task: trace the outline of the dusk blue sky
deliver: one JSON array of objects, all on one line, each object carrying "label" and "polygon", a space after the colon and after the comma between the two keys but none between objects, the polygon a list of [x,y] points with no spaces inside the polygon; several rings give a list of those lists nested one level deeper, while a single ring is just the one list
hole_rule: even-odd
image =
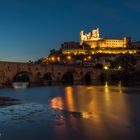
[{"label": "dusk blue sky", "polygon": [[79,33],[81,29],[85,30],[87,32],[99,26],[100,30],[101,37],[116,38],[122,38],[126,35],[131,37],[134,41],[140,40],[140,0],[50,0],[52,1],[46,0],[0,0],[0,61],[22,61],[35,60],[41,57],[46,57],[49,53],[50,49],[58,49],[63,42],[70,41],[79,41]]}]

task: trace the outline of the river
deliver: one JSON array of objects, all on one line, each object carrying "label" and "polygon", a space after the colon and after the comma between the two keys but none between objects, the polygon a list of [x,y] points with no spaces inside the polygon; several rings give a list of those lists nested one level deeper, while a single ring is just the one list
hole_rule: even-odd
[{"label": "river", "polygon": [[20,103],[15,105],[7,106],[0,107],[0,140],[48,140],[52,139],[59,140],[128,140],[139,140],[140,138],[140,87],[135,87],[131,86],[127,87],[123,86],[119,83],[115,85],[109,85],[107,82],[103,85],[87,85],[64,86],[32,87],[24,89],[16,89],[10,88],[4,89],[0,89],[0,96],[9,97],[16,99],[20,99]]}]

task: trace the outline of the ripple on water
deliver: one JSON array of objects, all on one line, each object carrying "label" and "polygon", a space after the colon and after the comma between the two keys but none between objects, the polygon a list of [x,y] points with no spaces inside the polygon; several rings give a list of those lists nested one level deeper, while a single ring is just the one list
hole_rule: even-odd
[{"label": "ripple on water", "polygon": [[23,125],[21,126],[31,123],[46,123],[44,122],[50,123],[54,123],[57,125],[63,125],[64,122],[67,117],[72,117],[76,119],[83,119],[91,117],[93,117],[93,114],[89,112],[70,112],[66,110],[64,110],[52,109],[49,105],[45,104],[31,103],[27,103],[29,104],[22,104],[10,106],[2,108],[1,107],[0,114],[0,124],[7,125],[7,124],[16,125]]}]

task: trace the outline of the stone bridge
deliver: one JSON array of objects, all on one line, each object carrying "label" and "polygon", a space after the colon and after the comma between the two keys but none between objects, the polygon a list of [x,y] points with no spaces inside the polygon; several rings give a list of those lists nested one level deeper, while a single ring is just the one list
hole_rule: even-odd
[{"label": "stone bridge", "polygon": [[12,82],[19,82],[23,80],[25,83],[25,81],[29,81],[31,83],[38,83],[43,81],[50,82],[67,82],[86,81],[99,80],[103,74],[103,70],[92,68],[94,67],[85,66],[71,65],[67,65],[49,64],[41,64],[29,63],[11,62],[0,62],[0,84],[12,84]]}]

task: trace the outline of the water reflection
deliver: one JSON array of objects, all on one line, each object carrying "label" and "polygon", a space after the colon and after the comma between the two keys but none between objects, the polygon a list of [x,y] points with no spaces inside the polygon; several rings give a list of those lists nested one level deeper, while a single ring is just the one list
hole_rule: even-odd
[{"label": "water reflection", "polygon": [[63,104],[62,97],[57,97],[55,98],[54,98],[50,101],[51,105],[52,108],[57,109],[63,110],[64,106],[63,108]]},{"label": "water reflection", "polygon": [[[127,102],[125,101],[123,92],[120,82],[118,86],[109,86],[107,82],[106,82],[104,86],[99,86],[93,87],[95,86],[88,86],[84,87],[82,86],[78,86],[74,87],[74,86],[65,87],[64,92],[66,93],[62,96],[56,97],[51,99],[50,104],[51,102],[51,107],[54,109],[67,110],[65,111],[75,112],[79,112],[83,113],[83,116],[86,116],[87,119],[87,115],[94,112],[99,112],[101,109],[108,110],[111,108],[120,106],[123,107],[124,107],[125,104],[127,107]],[[119,97],[118,95],[119,93]],[[89,116],[91,116],[90,114]]]},{"label": "water reflection", "polygon": [[[93,129],[95,134],[99,134],[97,138],[101,138],[106,137],[106,133],[108,133],[108,129],[115,129],[115,131],[120,131],[120,126],[127,126],[129,123],[131,119],[131,112],[130,110],[131,108],[125,95],[123,92],[124,91],[120,83],[116,86],[109,86],[107,82],[102,86],[87,86],[85,87],[81,86],[65,87],[64,91],[65,93],[64,95],[60,97],[56,97],[51,100],[51,107],[54,109],[58,109],[62,110],[62,116],[64,116],[64,125],[62,130],[58,127],[54,128],[61,133],[65,132],[69,130],[69,127],[74,127],[79,129],[85,133],[91,138],[93,135]],[[81,119],[85,120],[81,122],[80,121]],[[123,128],[122,131],[124,131]]]},{"label": "water reflection", "polygon": [[[111,85],[106,81],[104,85],[96,86],[78,86],[56,87],[30,88],[29,89],[15,90],[13,89],[1,90],[0,96],[8,96],[13,98],[19,99],[24,102],[20,103],[22,104],[2,108],[0,111],[0,129],[3,130],[1,126],[4,125],[8,128],[5,129],[8,135],[6,135],[7,139],[6,140],[19,138],[24,139],[35,139],[39,136],[41,140],[53,138],[52,139],[70,140],[77,139],[84,140],[86,139],[91,140],[95,139],[99,140],[103,139],[111,140],[115,138],[118,139],[135,139],[135,136],[139,136],[140,126],[140,111],[139,113],[140,101],[139,103],[140,94],[134,94],[140,92],[140,88],[136,88],[130,87],[129,88],[123,87],[121,83],[117,85]],[[16,132],[20,127],[25,127],[20,134]],[[31,137],[34,136],[34,138],[29,138],[29,135],[26,134],[34,131],[34,135],[30,134]],[[15,137],[11,139],[11,135]],[[10,125],[12,129],[9,129]],[[130,93],[132,94],[125,94]],[[15,126],[18,125],[18,127]]]}]

